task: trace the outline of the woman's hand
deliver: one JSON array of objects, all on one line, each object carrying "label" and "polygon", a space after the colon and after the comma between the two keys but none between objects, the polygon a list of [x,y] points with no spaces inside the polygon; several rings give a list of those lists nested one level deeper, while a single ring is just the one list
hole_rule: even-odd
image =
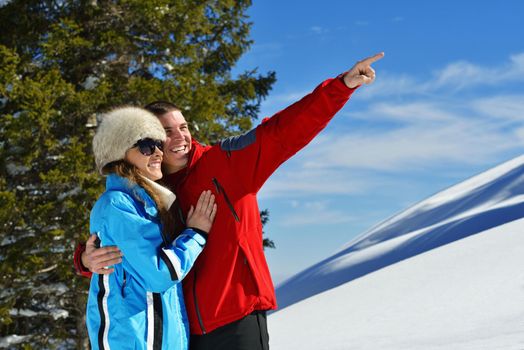
[{"label": "woman's hand", "polygon": [[206,232],[207,234],[210,230],[213,222],[217,211],[217,206],[215,203],[215,198],[211,191],[207,190],[208,191],[203,191],[195,207],[191,206],[188,214],[186,222],[188,227],[196,228]]}]

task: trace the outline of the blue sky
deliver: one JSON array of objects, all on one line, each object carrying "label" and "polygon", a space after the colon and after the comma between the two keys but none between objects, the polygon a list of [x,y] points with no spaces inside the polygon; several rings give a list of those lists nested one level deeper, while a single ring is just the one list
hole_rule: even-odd
[{"label": "blue sky", "polygon": [[255,2],[248,12],[253,23],[251,36],[254,41],[252,48],[239,62],[236,71],[258,67],[260,72],[275,71],[278,79],[269,96],[262,104],[261,116],[270,116],[310,91],[320,82],[348,69],[358,60],[380,51],[385,51],[386,57],[375,64],[377,79],[374,85],[361,88],[322,133],[305,149],[278,170],[259,193],[260,207],[270,209],[270,221],[265,230],[278,247],[266,253],[275,282],[280,281],[328,256],[352,239],[386,218],[429,196],[491,167],[521,154],[524,142],[524,1],[368,1],[362,2],[337,0],[313,1],[290,1],[260,0]]}]

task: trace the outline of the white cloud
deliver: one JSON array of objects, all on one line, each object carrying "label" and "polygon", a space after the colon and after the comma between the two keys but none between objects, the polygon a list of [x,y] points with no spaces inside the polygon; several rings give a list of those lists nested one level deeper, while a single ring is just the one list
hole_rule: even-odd
[{"label": "white cloud", "polygon": [[467,87],[483,85],[494,85],[509,82],[520,81],[524,81],[524,52],[519,54],[510,56],[510,61],[498,67],[486,67],[463,61],[451,63],[441,70],[436,72],[434,81],[431,83],[438,87],[450,87],[456,89],[461,89]]},{"label": "white cloud", "polygon": [[405,74],[399,75],[395,75],[385,72],[380,72],[380,70],[374,83],[359,90],[355,97],[359,99],[368,99],[389,96],[396,96],[415,94],[419,94],[423,91],[420,90],[420,83],[412,77]]},{"label": "white cloud", "polygon": [[312,26],[310,29],[313,33],[318,34],[324,34],[329,32],[329,30],[320,26]]},{"label": "white cloud", "polygon": [[501,96],[496,96],[479,99],[472,102],[472,108],[476,111],[486,116],[499,119],[521,123],[524,119],[524,95],[503,95]]},{"label": "white cloud", "polygon": [[256,61],[260,60],[261,61],[270,61],[276,58],[281,56],[284,49],[283,44],[278,42],[267,42],[265,43],[256,43],[251,46],[248,56],[243,58],[244,59],[252,60],[256,57]]},{"label": "white cloud", "polygon": [[[415,102],[400,103],[384,102],[373,103],[367,110],[349,114],[357,118],[369,120],[371,119],[376,122],[387,120],[400,122],[408,124],[422,124],[426,127],[431,123],[450,123],[461,118],[448,111],[441,109],[442,107],[439,103],[431,101],[417,101]],[[446,105],[450,104],[449,100]]]},{"label": "white cloud", "polygon": [[462,88],[469,85],[474,85],[480,83],[485,83],[484,77],[487,75],[492,75],[492,72],[481,67],[465,61],[460,61],[448,65],[443,69],[435,72],[435,78],[431,85],[436,87],[451,86],[454,88]]},{"label": "white cloud", "polygon": [[358,20],[353,23],[357,26],[368,26],[369,24],[369,22],[364,20]]},{"label": "white cloud", "polygon": [[259,194],[261,198],[288,196],[291,194],[298,195],[333,194],[351,194],[364,193],[368,188],[365,182],[354,174],[350,174],[342,169],[305,169],[303,165],[313,161],[310,157],[302,157],[289,161],[286,165],[287,171],[279,171],[272,176]]},{"label": "white cloud", "polygon": [[[498,134],[489,129],[484,130],[478,127],[473,128],[465,123],[456,123],[455,125],[443,126],[436,128],[426,128],[418,126],[411,126],[381,133],[354,133],[343,136],[339,135],[330,140],[319,145],[309,152],[304,167],[311,168],[364,169],[401,172],[440,167],[442,163],[478,164],[495,159],[499,153],[514,147],[518,139],[516,135],[511,139],[503,135]],[[328,152],[333,149],[344,150],[344,152]],[[314,161],[322,154],[322,162]]]},{"label": "white cloud", "polygon": [[418,79],[408,74],[393,74],[386,72],[378,72],[377,79],[374,84],[366,88],[359,94],[357,98],[369,99],[388,96],[430,96],[443,93],[446,94],[454,93],[461,90],[485,86],[499,86],[505,84],[524,81],[524,53],[519,53],[509,57],[509,61],[498,66],[488,67],[476,64],[466,61],[460,61],[449,63],[443,68],[434,71],[431,78],[424,80]]},{"label": "white cloud", "polygon": [[[524,145],[524,92],[516,86],[508,94],[502,85],[524,79],[524,54],[510,56],[509,62],[493,67],[486,67],[469,63],[451,63],[434,75],[425,80],[407,75],[398,76],[390,75],[369,87],[364,87],[356,93],[354,99],[367,99],[367,108],[360,108],[363,101],[350,103],[337,115],[336,127],[331,126],[273,176],[263,191],[264,196],[274,197],[298,193],[305,197],[309,195],[351,195],[375,190],[386,182],[391,185],[397,179],[407,174],[435,172],[445,169],[447,173],[459,172],[467,167],[491,166],[521,153]],[[276,96],[276,100],[283,104],[302,97],[304,93],[299,93]],[[500,84],[495,93],[489,94],[489,89],[473,90],[484,86]],[[458,89],[469,88],[468,93],[457,93]],[[492,74],[498,76],[487,81]],[[458,79],[459,74],[467,83]]]},{"label": "white cloud", "polygon": [[[378,124],[387,120],[398,122],[392,127],[381,130],[372,129],[351,131],[342,135],[335,133],[318,138],[315,146],[305,150],[304,168],[315,168],[370,169],[388,171],[412,171],[421,168],[430,168],[444,164],[481,164],[495,160],[503,152],[524,146],[521,131],[524,127],[524,104],[522,96],[499,96],[488,99],[476,99],[472,101],[442,101],[438,102],[430,101],[400,104],[382,103],[371,105],[369,109],[355,114],[361,119],[366,118]],[[344,152],[334,152],[329,150],[347,150]],[[322,162],[315,161],[321,157]]]},{"label": "white cloud", "polygon": [[518,140],[520,144],[524,144],[524,127],[518,127],[520,128],[515,129],[514,133]]},{"label": "white cloud", "polygon": [[301,99],[308,94],[311,93],[311,90],[306,90],[299,92],[294,92],[284,93],[272,96],[268,100],[264,105],[264,109],[271,109],[278,108],[279,110],[291,104],[296,102]]},{"label": "white cloud", "polygon": [[302,202],[298,201],[299,205],[290,213],[286,215],[285,220],[282,220],[281,225],[284,227],[292,227],[310,225],[314,224],[318,225],[320,224],[325,225],[345,223],[350,222],[355,220],[355,218],[348,215],[347,211],[343,211],[332,209],[330,203],[327,201],[312,201]]}]

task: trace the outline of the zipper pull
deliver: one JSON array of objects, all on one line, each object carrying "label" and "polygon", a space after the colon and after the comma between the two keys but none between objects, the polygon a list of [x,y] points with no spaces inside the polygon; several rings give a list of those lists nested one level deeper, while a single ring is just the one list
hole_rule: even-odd
[{"label": "zipper pull", "polygon": [[125,298],[125,292],[124,289],[125,291],[126,280],[127,282],[126,273],[124,269],[123,271],[123,280],[121,290],[122,297]]},{"label": "zipper pull", "polygon": [[240,222],[238,215],[235,210],[224,189],[220,184],[217,179],[213,177],[212,180],[213,184],[214,184],[217,191],[217,193],[221,194],[226,202],[226,203],[234,217],[235,221]]}]

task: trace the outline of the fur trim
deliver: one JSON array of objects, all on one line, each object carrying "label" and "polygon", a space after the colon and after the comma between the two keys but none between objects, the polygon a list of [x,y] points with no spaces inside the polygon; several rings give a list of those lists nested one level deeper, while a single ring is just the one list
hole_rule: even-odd
[{"label": "fur trim", "polygon": [[142,176],[153,188],[157,194],[161,203],[159,204],[168,211],[176,199],[176,195],[171,191],[167,188],[151,180],[144,176]]},{"label": "fur trim", "polygon": [[100,172],[104,166],[111,162],[124,159],[126,151],[132,147],[139,139],[148,138],[165,141],[166,135],[164,130],[158,118],[149,112],[143,109],[135,107],[119,107],[101,116],[101,122],[93,139],[93,150],[97,167]]}]

